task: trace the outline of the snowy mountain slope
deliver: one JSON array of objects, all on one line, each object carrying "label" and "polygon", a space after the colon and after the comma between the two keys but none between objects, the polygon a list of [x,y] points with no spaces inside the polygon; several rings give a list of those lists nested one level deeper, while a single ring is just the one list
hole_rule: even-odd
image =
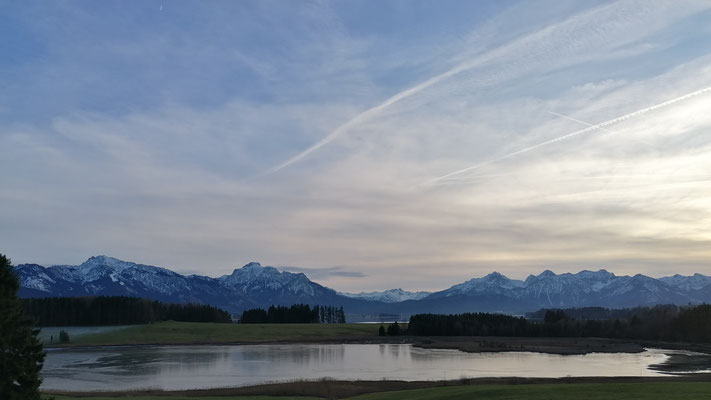
[{"label": "snowy mountain slope", "polygon": [[246,309],[274,305],[289,305],[297,303],[348,306],[357,310],[369,310],[369,306],[378,306],[382,303],[347,298],[330,289],[309,280],[304,274],[281,272],[272,267],[263,267],[258,263],[250,263],[228,275],[217,278],[195,275],[185,276],[164,268],[128,262],[105,256],[96,256],[77,266],[60,265],[46,268],[35,264],[25,264],[15,267],[21,283],[20,297],[28,297],[114,295],[134,296],[178,303],[203,303],[217,306],[236,314]]},{"label": "snowy mountain slope", "polygon": [[661,281],[671,286],[681,290],[692,291],[711,287],[711,277],[697,273],[691,276],[684,276],[677,274],[670,277],[665,277],[658,279]]},{"label": "snowy mountain slope", "polygon": [[422,291],[414,292],[407,291],[400,288],[395,289],[389,289],[381,292],[375,291],[371,292],[347,293],[339,292],[341,295],[352,298],[375,301],[380,301],[386,303],[396,303],[408,300],[419,300],[431,294],[431,292]]},{"label": "snowy mountain slope", "polygon": [[660,278],[659,280],[680,291],[694,300],[693,302],[711,303],[711,277],[697,273],[691,276],[684,276],[677,274],[673,276]]},{"label": "snowy mountain slope", "polygon": [[[79,293],[89,295],[108,293],[135,295],[145,291],[162,295],[172,295],[182,292],[193,290],[187,277],[163,268],[122,261],[114,258],[104,256],[90,257],[90,259],[78,266],[52,266],[41,271],[36,264],[31,271],[40,273],[35,275],[26,273],[20,273],[22,286],[46,291],[53,284],[62,283],[64,287],[62,294],[73,295]],[[22,271],[25,266],[18,266],[18,270]]]},{"label": "snowy mountain slope", "polygon": [[590,301],[597,302],[598,294],[606,288],[612,282],[619,278],[605,270],[600,270],[596,272],[585,270],[575,274],[568,273],[557,275],[549,270],[547,270],[537,276],[531,275],[525,280],[520,296],[547,307],[563,307],[561,306],[575,307],[587,305]]},{"label": "snowy mountain slope", "polygon": [[318,302],[327,303],[338,300],[339,295],[336,291],[325,287],[308,279],[305,274],[280,271],[273,267],[264,267],[256,262],[252,262],[239,269],[235,269],[231,275],[225,275],[216,279],[223,286],[252,299],[261,304],[284,304],[305,303],[314,304]]},{"label": "snowy mountain slope", "polygon": [[54,266],[46,268],[35,264],[27,264],[16,266],[16,272],[20,278],[21,286],[20,295],[26,297],[113,295],[133,296],[180,303],[192,302],[213,304],[228,309],[244,308],[256,305],[253,301],[216,284],[212,278],[193,275],[185,276],[163,268],[127,262],[104,256],[90,257],[90,259],[78,266]]},{"label": "snowy mountain slope", "polygon": [[602,297],[599,302],[601,306],[608,307],[621,308],[639,306],[649,306],[657,304],[683,304],[694,301],[680,291],[661,281],[641,274],[631,276],[623,276],[614,280],[601,291]]},{"label": "snowy mountain slope", "polygon": [[431,299],[445,297],[450,297],[460,295],[464,295],[471,296],[477,294],[491,295],[492,294],[507,295],[524,286],[524,282],[519,280],[512,280],[497,272],[493,272],[481,278],[474,278],[460,284],[455,285],[444,291],[433,293],[430,297]]}]

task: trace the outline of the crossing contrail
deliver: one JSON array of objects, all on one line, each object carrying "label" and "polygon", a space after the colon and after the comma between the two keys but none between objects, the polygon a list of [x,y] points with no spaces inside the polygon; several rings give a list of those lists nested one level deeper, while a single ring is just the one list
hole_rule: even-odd
[{"label": "crossing contrail", "polygon": [[[590,127],[595,127],[595,125],[567,116],[557,113],[550,111],[549,112],[549,113],[566,119],[586,125]],[[608,130],[599,126],[596,128],[609,133],[613,133],[613,131]]]},{"label": "crossing contrail", "polygon": [[596,130],[610,131],[603,128],[631,118],[636,117],[661,108],[686,100],[711,91],[711,87],[707,87],[696,91],[652,106],[632,112],[610,120],[597,124],[593,125],[555,113],[551,113],[556,115],[582,123],[589,126],[589,127],[522,149],[504,155],[493,159],[488,160],[472,166],[455,171],[431,180],[429,183],[433,184],[459,174],[471,171],[487,165],[507,159],[536,149],[551,144],[568,139],[572,137]]},{"label": "crossing contrail", "polygon": [[[555,112],[549,111],[550,114],[558,116],[578,123],[586,125],[590,127],[593,127],[594,125],[584,121],[560,114]],[[639,139],[632,139],[646,146],[651,148],[655,147],[655,146],[649,143]],[[609,130],[605,128],[601,127],[598,126],[597,129],[601,130],[608,133],[615,133],[615,131]]]}]

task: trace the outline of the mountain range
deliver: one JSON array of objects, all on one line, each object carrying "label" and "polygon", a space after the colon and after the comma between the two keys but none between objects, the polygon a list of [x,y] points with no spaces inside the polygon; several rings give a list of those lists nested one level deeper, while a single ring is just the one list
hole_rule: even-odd
[{"label": "mountain range", "polygon": [[105,256],[96,256],[77,266],[61,265],[46,267],[35,264],[21,264],[14,269],[21,281],[20,297],[119,295],[133,296],[177,303],[206,303],[225,309],[238,316],[245,309],[298,303],[343,306],[348,315],[407,314],[427,312],[437,313],[484,312],[496,312],[519,314],[544,308],[563,308],[593,306],[620,308],[666,304],[711,303],[711,277],[696,273],[691,276],[676,275],[657,279],[643,275],[619,276],[604,270],[557,274],[547,270],[538,275],[530,275],[524,280],[514,280],[496,272],[458,284],[439,292],[410,292],[400,289],[391,289],[383,292],[341,293],[312,281],[302,273],[292,273],[254,262],[234,270],[232,274],[214,278],[197,275],[183,275],[164,268],[128,262]]}]

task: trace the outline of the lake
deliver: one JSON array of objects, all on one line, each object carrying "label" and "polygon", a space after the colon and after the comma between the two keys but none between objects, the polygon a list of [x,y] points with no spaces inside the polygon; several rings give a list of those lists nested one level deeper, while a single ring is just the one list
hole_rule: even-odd
[{"label": "lake", "polygon": [[650,369],[650,365],[662,363],[668,359],[664,350],[652,349],[636,354],[607,354],[599,353],[566,356],[524,352],[486,353],[466,353],[455,350],[417,348],[407,344],[287,344],[281,345],[109,347],[78,349],[52,349],[48,351],[43,372],[43,389],[88,391],[93,390],[111,391],[144,388],[155,388],[173,390],[235,386],[300,379],[316,379],[325,377],[348,380],[373,380],[388,379],[411,380],[432,380],[486,377],[645,376],[662,375],[657,371]]}]

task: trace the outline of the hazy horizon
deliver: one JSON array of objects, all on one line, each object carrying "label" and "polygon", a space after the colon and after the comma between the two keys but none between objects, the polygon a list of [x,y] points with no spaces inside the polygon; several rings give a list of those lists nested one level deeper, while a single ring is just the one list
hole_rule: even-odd
[{"label": "hazy horizon", "polygon": [[705,272],[711,264],[711,24],[710,1],[605,1],[399,2],[148,1],[136,2],[9,2],[0,12],[0,184],[0,251],[16,263],[79,264],[92,255],[102,254],[182,272],[219,277],[251,261],[312,271],[325,286],[350,292],[390,289],[436,290],[496,271],[516,279],[548,269],[557,273],[604,269],[619,275],[665,276]]}]

